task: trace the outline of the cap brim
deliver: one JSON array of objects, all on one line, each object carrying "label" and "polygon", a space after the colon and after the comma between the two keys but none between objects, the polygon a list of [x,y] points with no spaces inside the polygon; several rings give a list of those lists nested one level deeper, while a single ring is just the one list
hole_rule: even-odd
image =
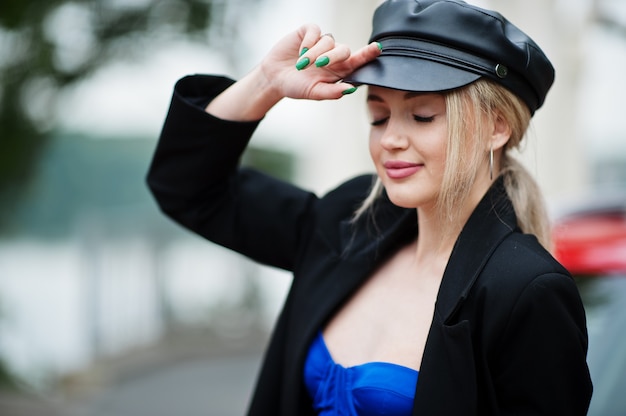
[{"label": "cap brim", "polygon": [[433,92],[446,91],[467,85],[479,79],[481,75],[436,62],[412,57],[392,55],[383,55],[361,67],[347,77],[342,81],[355,85],[371,85],[413,92]]}]

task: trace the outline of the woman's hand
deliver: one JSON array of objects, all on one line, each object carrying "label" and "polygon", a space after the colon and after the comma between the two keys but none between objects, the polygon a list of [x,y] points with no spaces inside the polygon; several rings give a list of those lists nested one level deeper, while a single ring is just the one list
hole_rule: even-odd
[{"label": "woman's hand", "polygon": [[331,34],[322,34],[318,26],[310,24],[301,27],[296,31],[286,36],[275,45],[260,65],[261,72],[279,96],[301,99],[323,100],[328,99],[337,99],[346,94],[354,91],[353,86],[339,81],[356,69],[379,55],[380,50],[376,43],[371,44],[352,54],[348,46],[343,44],[337,43]]},{"label": "woman's hand", "polygon": [[230,120],[245,121],[259,120],[279,101],[284,97],[316,100],[337,99],[356,90],[351,84],[340,82],[343,78],[359,67],[376,58],[381,53],[378,44],[372,43],[352,54],[347,45],[337,43],[331,34],[322,35],[319,26],[308,24],[282,38],[270,51],[256,68],[217,97],[207,106],[206,111],[217,117]]}]

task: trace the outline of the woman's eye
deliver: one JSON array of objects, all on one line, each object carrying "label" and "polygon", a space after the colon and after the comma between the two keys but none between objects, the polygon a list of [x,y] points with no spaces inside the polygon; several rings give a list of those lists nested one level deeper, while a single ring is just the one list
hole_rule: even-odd
[{"label": "woman's eye", "polygon": [[430,116],[428,117],[417,115],[415,115],[413,116],[415,121],[427,123],[433,121],[435,117],[434,116]]},{"label": "woman's eye", "polygon": [[388,117],[386,117],[384,118],[378,119],[371,122],[371,125],[374,126],[379,126],[385,124],[388,119]]}]

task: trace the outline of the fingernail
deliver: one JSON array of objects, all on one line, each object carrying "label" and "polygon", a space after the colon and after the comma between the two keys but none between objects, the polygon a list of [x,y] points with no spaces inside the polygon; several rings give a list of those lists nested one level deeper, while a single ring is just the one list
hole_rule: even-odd
[{"label": "fingernail", "polygon": [[352,87],[347,89],[342,92],[342,95],[348,95],[354,93],[356,90],[357,92],[357,87]]},{"label": "fingernail", "polygon": [[304,47],[303,47],[299,55],[299,57],[300,57],[306,53],[309,49],[310,48]]},{"label": "fingernail", "polygon": [[321,56],[316,59],[315,64],[318,67],[322,67],[326,65],[330,62],[329,58],[326,56]]},{"label": "fingernail", "polygon": [[310,59],[306,57],[301,59],[296,63],[296,68],[297,70],[301,70],[305,68],[309,65],[310,61]]},{"label": "fingernail", "polygon": [[382,44],[380,42],[376,42],[376,44],[380,51],[384,50],[383,49]]}]

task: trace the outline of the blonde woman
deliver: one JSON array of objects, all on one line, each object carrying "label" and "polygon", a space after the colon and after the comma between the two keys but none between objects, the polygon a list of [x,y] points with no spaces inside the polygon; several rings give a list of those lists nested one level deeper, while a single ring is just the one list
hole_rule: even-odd
[{"label": "blonde woman", "polygon": [[[354,53],[314,25],[305,25],[282,39],[256,68],[238,82],[216,76],[194,76],[179,80],[147,180],[164,213],[200,235],[263,263],[293,271],[293,283],[271,339],[250,406],[249,415],[506,415],[515,414],[586,415],[592,389],[586,362],[587,338],[584,312],[573,278],[548,253],[549,236],[541,196],[531,176],[508,153],[521,142],[533,114],[541,106],[554,79],[554,68],[536,43],[501,15],[457,0],[387,0],[376,10],[370,44]],[[375,174],[351,179],[322,197],[236,164],[262,117],[282,98],[329,100],[342,98],[358,87],[366,88],[371,127],[369,145]]]}]

